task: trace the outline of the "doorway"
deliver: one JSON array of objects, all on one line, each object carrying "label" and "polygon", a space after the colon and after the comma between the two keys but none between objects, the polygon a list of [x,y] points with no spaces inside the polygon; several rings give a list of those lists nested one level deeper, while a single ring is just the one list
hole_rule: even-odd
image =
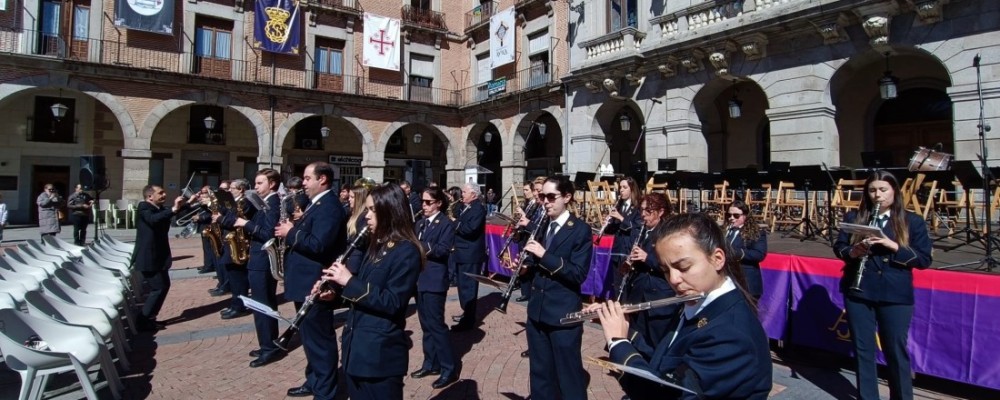
[{"label": "doorway", "polygon": [[65,200],[69,194],[70,166],[58,166],[34,165],[32,169],[32,176],[30,197],[32,206],[30,208],[30,222],[37,225],[38,219],[38,209],[34,202],[39,194],[41,194],[45,185],[51,183],[55,188],[60,197],[64,200],[61,209],[66,216]]}]

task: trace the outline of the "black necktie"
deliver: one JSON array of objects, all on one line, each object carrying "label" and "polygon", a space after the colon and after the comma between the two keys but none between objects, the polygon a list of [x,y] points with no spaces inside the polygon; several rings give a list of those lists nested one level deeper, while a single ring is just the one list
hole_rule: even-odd
[{"label": "black necktie", "polygon": [[426,230],[430,223],[430,219],[425,219],[423,220],[422,220],[419,226],[418,232],[418,240],[421,240]]},{"label": "black necktie", "polygon": [[544,247],[547,249],[549,248],[553,238],[559,225],[558,222],[552,221],[546,234]]},{"label": "black necktie", "polygon": [[727,237],[728,235],[728,239],[731,243],[734,240],[738,232],[738,229],[732,228],[730,228]]}]

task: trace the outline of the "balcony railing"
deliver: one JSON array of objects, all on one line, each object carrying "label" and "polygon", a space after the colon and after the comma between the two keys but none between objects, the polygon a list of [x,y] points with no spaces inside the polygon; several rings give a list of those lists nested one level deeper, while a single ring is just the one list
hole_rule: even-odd
[{"label": "balcony railing", "polygon": [[489,1],[476,6],[470,11],[465,14],[465,28],[466,32],[472,30],[489,23],[490,19],[495,13],[497,11],[498,3],[494,1]]},{"label": "balcony railing", "polygon": [[358,0],[306,0],[305,2],[307,6],[316,7],[323,9],[328,9],[347,12],[354,15],[360,14],[362,10],[357,3]]},{"label": "balcony railing", "polygon": [[628,27],[582,43],[581,45],[586,51],[588,59],[600,58],[606,55],[622,55],[620,53],[637,53],[646,35],[633,27]]},{"label": "balcony railing", "polygon": [[552,64],[542,66],[532,67],[520,70],[510,75],[495,78],[487,82],[463,89],[463,99],[466,104],[476,103],[520,92],[543,87],[555,83],[559,72]]},{"label": "balcony railing", "polygon": [[415,26],[426,29],[438,31],[447,31],[444,17],[444,13],[420,8],[409,5],[404,5],[401,10],[403,24]]},{"label": "balcony railing", "polygon": [[0,54],[17,54],[49,57],[85,63],[195,76],[223,80],[308,89],[386,99],[393,99],[455,107],[462,106],[461,91],[434,87],[411,90],[403,80],[386,81],[357,76],[319,73],[312,68],[312,60],[306,57],[300,68],[282,67],[282,62],[273,68],[269,57],[261,57],[259,53],[251,49],[245,49],[238,57],[224,58],[197,55],[193,53],[174,50],[130,47],[124,41],[100,39],[74,40],[71,42],[85,44],[89,51],[79,52],[71,51],[61,38],[27,30],[18,31],[0,30]]}]

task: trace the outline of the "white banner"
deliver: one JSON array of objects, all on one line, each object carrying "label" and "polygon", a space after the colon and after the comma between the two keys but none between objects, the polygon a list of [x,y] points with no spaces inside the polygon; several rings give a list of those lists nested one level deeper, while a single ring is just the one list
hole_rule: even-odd
[{"label": "white banner", "polygon": [[515,61],[515,10],[513,6],[494,14],[490,20],[490,53],[492,68],[496,68]]},{"label": "white banner", "polygon": [[400,67],[400,20],[367,13],[364,13],[363,52],[363,65],[370,67],[399,71]]}]

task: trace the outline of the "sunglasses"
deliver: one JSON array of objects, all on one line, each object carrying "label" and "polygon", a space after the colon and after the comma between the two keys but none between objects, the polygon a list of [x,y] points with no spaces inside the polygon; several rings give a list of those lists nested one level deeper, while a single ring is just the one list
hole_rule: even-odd
[{"label": "sunglasses", "polygon": [[539,193],[538,198],[541,200],[546,200],[549,202],[555,202],[557,198],[558,200],[562,195],[558,193]]},{"label": "sunglasses", "polygon": [[727,213],[725,214],[726,218],[739,218],[743,216],[745,214],[741,213]]},{"label": "sunglasses", "polygon": [[436,200],[432,200],[422,199],[422,203],[425,205],[429,205],[433,204],[437,202]]}]

